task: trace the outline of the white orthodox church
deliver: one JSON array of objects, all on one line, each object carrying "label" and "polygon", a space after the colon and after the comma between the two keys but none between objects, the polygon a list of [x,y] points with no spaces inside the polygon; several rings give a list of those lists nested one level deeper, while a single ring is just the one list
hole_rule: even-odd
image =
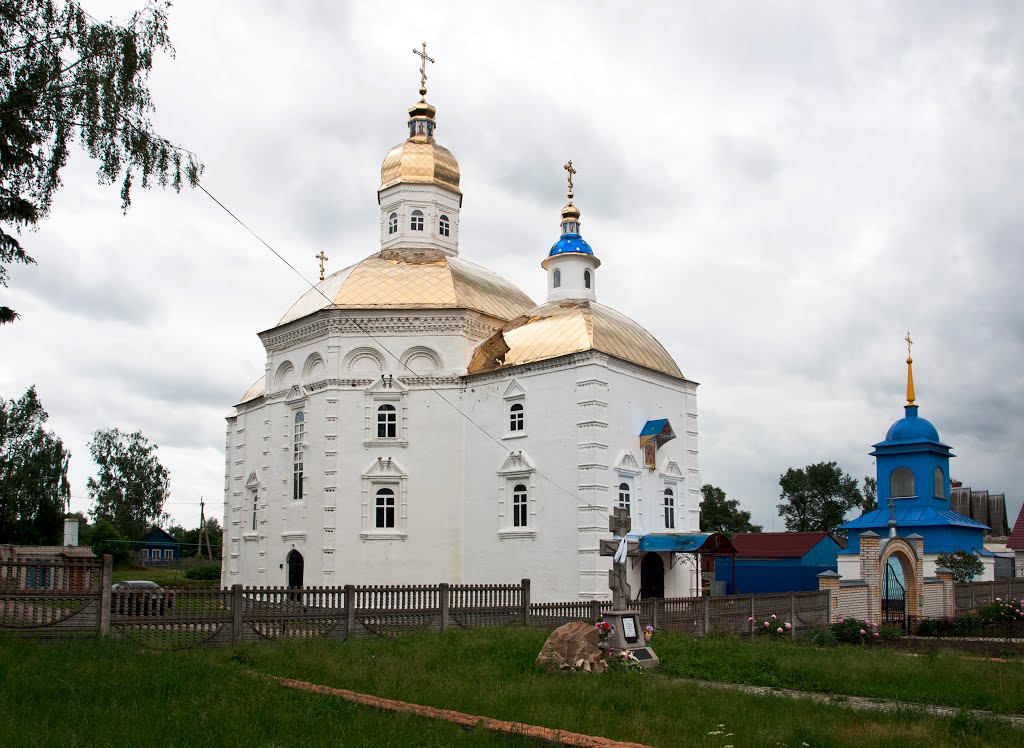
[{"label": "white orthodox church", "polygon": [[639,551],[626,561],[634,597],[691,595],[697,582],[693,561],[671,550],[644,551],[643,537],[699,532],[697,384],[685,378],[670,354],[642,326],[597,301],[600,261],[580,234],[580,211],[573,203],[571,161],[568,200],[561,213],[561,236],[550,250],[523,248],[524,256],[535,255],[547,277],[547,300],[539,305],[509,281],[463,258],[459,242],[460,172],[454,155],[435,141],[435,108],[425,101],[426,87],[409,111],[409,137],[385,156],[378,193],[381,248],[365,259],[328,276],[292,304],[274,327],[259,334],[266,351],[266,369],[227,416],[223,584],[308,586],[345,584],[510,583],[529,577],[534,601],[608,598],[609,557],[599,553],[599,540],[609,537],[609,508],[628,507]]}]

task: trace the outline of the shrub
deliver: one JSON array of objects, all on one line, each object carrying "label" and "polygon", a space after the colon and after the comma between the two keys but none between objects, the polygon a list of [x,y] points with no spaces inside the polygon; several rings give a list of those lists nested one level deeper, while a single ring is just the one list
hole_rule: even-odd
[{"label": "shrub", "polygon": [[868,619],[861,620],[854,618],[841,618],[829,627],[837,642],[848,644],[871,644],[881,640],[881,635],[878,624]]},{"label": "shrub", "polygon": [[221,576],[221,568],[219,564],[206,564],[198,565],[187,570],[184,575],[186,579],[207,581],[212,580],[219,580]]},{"label": "shrub", "polygon": [[978,616],[983,623],[990,623],[1011,622],[1024,619],[1024,602],[1020,601],[1015,598],[1009,598],[1005,600],[997,598],[992,603],[979,609]]},{"label": "shrub", "polygon": [[837,639],[835,634],[830,627],[826,627],[816,628],[811,631],[808,638],[815,645],[820,647],[833,646],[837,644]]}]

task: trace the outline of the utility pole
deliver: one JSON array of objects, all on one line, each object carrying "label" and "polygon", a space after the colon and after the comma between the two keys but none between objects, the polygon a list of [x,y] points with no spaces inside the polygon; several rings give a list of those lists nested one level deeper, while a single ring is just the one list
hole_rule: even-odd
[{"label": "utility pole", "polygon": [[202,551],[202,545],[204,537],[205,537],[208,558],[211,562],[213,560],[211,548],[205,521],[205,514],[204,510],[205,506],[203,497],[201,495],[200,507],[201,505],[201,518],[200,523],[199,546],[197,555],[201,557]]}]

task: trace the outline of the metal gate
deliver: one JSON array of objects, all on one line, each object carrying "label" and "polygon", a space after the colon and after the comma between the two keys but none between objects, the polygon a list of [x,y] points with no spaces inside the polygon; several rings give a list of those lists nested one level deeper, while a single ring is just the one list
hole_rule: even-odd
[{"label": "metal gate", "polygon": [[906,613],[906,592],[893,567],[887,562],[883,579],[881,603],[882,624],[899,625],[906,634],[908,631],[908,621]]}]

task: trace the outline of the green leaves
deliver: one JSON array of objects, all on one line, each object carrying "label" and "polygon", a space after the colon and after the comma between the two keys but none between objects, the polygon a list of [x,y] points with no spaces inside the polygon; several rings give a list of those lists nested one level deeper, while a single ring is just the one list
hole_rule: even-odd
[{"label": "green leaves", "polygon": [[969,552],[962,550],[938,554],[936,561],[937,566],[949,568],[953,573],[954,581],[960,583],[971,582],[975,576],[981,575],[984,571],[984,565],[981,559]]},{"label": "green leaves", "polygon": [[96,431],[89,445],[90,452],[99,469],[98,476],[87,480],[87,487],[94,504],[91,514],[96,521],[109,519],[127,539],[138,540],[144,535],[149,525],[164,520],[163,507],[169,494],[169,471],[161,465],[156,456],[157,446],[152,444],[139,432],[124,434],[115,428]]},{"label": "green leaves", "polygon": [[[0,7],[0,222],[18,229],[35,224],[47,214],[69,154],[69,144],[75,140],[98,164],[98,180],[102,185],[121,181],[120,196],[124,212],[130,207],[132,188],[140,178],[143,188],[155,183],[180,191],[183,181],[196,187],[204,165],[193,155],[156,133],[146,115],[154,109],[148,89],[148,76],[158,51],[174,56],[167,30],[167,2],[150,2],[124,25],[96,21],[72,0],[6,0]],[[6,268],[11,262],[33,262],[12,237],[0,230],[0,285],[6,286]],[[15,311],[0,306],[0,324],[17,318]]]},{"label": "green leaves", "polygon": [[710,484],[705,484],[702,488],[702,499],[700,507],[701,517],[700,525],[703,532],[720,532],[732,534],[738,532],[761,532],[763,527],[750,523],[751,512],[740,510],[738,501],[733,499],[727,499],[724,490]]},{"label": "green leaves", "polygon": [[43,428],[48,416],[32,386],[16,401],[0,401],[0,543],[52,544],[60,541],[64,513],[70,494],[67,472],[70,456],[59,437]]},{"label": "green leaves", "polygon": [[823,531],[832,534],[845,520],[845,515],[850,509],[861,506],[864,501],[856,480],[846,473],[834,462],[821,462],[799,469],[790,468],[779,479],[781,489],[780,498],[783,502],[777,505],[779,514],[784,520],[788,531]]}]

